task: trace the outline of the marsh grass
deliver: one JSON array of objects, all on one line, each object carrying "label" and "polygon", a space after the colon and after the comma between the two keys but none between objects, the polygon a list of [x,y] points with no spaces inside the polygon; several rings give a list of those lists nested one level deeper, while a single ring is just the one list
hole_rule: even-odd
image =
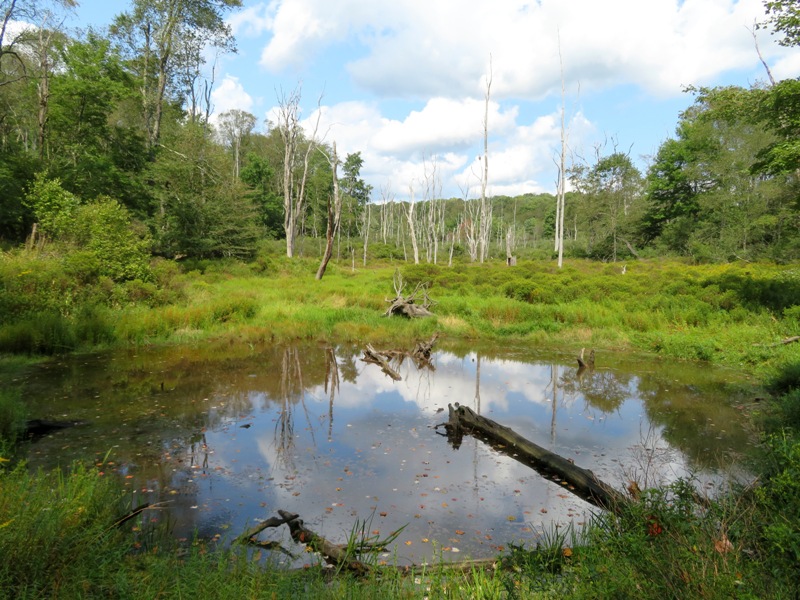
[{"label": "marsh grass", "polygon": [[270,252],[252,264],[204,261],[183,265],[161,260],[153,264],[154,281],[116,284],[107,280],[86,284],[69,279],[52,257],[5,254],[0,266],[1,352],[53,354],[113,346],[192,342],[212,337],[229,337],[246,342],[308,340],[351,342],[409,342],[437,331],[452,338],[502,339],[554,346],[589,345],[599,349],[636,350],[679,359],[724,363],[767,372],[797,356],[797,346],[780,347],[768,345],[800,332],[800,276],[795,268],[766,264],[687,265],[676,261],[639,261],[628,265],[624,275],[618,265],[574,260],[560,271],[551,262],[521,261],[514,269],[498,263],[442,265],[401,265],[408,292],[418,283],[426,283],[436,304],[434,319],[412,321],[383,317],[387,299],[394,297],[392,282],[395,265],[383,263],[353,270],[348,263],[332,263],[323,281],[315,281],[316,260],[309,258],[288,259]]}]

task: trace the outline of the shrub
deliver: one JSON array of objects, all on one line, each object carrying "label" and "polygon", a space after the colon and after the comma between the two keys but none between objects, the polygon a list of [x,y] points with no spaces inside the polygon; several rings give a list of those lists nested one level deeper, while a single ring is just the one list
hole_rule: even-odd
[{"label": "shrub", "polygon": [[93,254],[99,266],[99,274],[107,276],[116,282],[135,279],[148,280],[152,277],[149,268],[151,241],[146,231],[133,229],[128,211],[115,200],[108,198],[101,198],[94,202],[80,207],[76,212],[75,229],[71,238],[85,251]]},{"label": "shrub", "polygon": [[57,238],[68,233],[74,225],[76,213],[80,204],[79,198],[61,187],[61,182],[57,179],[48,180],[43,173],[39,173],[35,178],[24,200],[24,204],[31,209],[42,231],[45,235]]}]

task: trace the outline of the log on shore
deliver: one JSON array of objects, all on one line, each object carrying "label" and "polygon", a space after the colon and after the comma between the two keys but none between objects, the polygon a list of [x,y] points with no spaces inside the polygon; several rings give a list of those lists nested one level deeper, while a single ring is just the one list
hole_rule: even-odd
[{"label": "log on shore", "polygon": [[567,483],[570,491],[595,506],[614,512],[628,502],[628,498],[612,487],[598,479],[591,471],[577,466],[571,461],[540,446],[521,436],[512,430],[478,414],[469,408],[457,404],[449,406],[449,421],[436,427],[445,426],[449,442],[456,448],[460,446],[463,433],[467,433],[486,442],[495,449],[534,469],[545,477],[558,479]]},{"label": "log on shore", "polygon": [[769,344],[754,344],[754,346],[759,347],[776,347],[793,343],[800,341],[800,336],[791,336],[780,341],[780,342]]},{"label": "log on shore", "polygon": [[385,313],[385,316],[391,316],[395,315],[400,316],[404,316],[408,318],[421,318],[433,316],[427,306],[415,304],[413,299],[408,299],[400,297],[391,301],[392,303]]}]

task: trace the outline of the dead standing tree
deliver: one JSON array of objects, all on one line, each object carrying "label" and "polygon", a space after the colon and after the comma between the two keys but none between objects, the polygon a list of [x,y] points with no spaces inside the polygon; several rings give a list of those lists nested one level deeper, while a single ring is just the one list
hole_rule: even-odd
[{"label": "dead standing tree", "polygon": [[326,246],[321,263],[316,274],[316,279],[321,280],[325,272],[332,255],[333,244],[339,229],[342,209],[342,200],[340,192],[338,176],[338,169],[339,161],[336,146],[336,142],[334,140],[331,157],[325,154],[332,168],[333,188],[333,196],[328,198],[327,209],[327,215]]},{"label": "dead standing tree", "polygon": [[489,71],[486,78],[485,106],[483,124],[483,133],[484,149],[482,167],[480,211],[479,238],[479,256],[481,264],[488,259],[490,238],[491,234],[492,210],[491,201],[487,199],[488,173],[488,124],[490,99],[492,80],[492,62],[490,54],[489,67]]},{"label": "dead standing tree", "polygon": [[283,184],[284,206],[284,227],[286,238],[287,257],[292,258],[294,254],[299,222],[304,212],[305,190],[310,163],[310,157],[317,144],[317,135],[321,113],[320,107],[322,96],[319,97],[316,122],[311,136],[308,140],[303,162],[303,170],[299,186],[296,184],[294,171],[297,160],[297,152],[303,137],[299,120],[301,93],[301,89],[299,85],[289,95],[281,91],[277,113],[278,121],[277,125],[284,144]]}]

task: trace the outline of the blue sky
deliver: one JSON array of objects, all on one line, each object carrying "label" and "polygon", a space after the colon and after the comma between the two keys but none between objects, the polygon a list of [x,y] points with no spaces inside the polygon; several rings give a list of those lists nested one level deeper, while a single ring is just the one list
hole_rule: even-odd
[{"label": "blue sky", "polygon": [[[489,193],[514,195],[526,192],[551,192],[555,190],[561,86],[560,52],[564,71],[571,160],[592,162],[597,152],[625,151],[643,171],[662,141],[673,135],[679,114],[693,99],[681,90],[688,85],[748,85],[766,79],[751,34],[753,23],[765,17],[760,0],[305,0],[244,1],[244,7],[229,17],[240,52],[218,58],[213,99],[216,114],[236,107],[257,115],[261,131],[276,107],[278,93],[302,85],[302,115],[309,127],[315,122],[318,99],[323,93],[320,131],[328,142],[336,141],[341,154],[360,151],[364,160],[362,175],[375,188],[374,198],[420,196],[434,172],[443,196],[475,196],[479,187],[486,80],[491,56],[492,83],[489,116]],[[759,31],[757,43],[777,79],[800,76],[800,52],[779,47],[767,32]],[[83,0],[68,25],[103,27],[129,6],[124,0]]]}]

